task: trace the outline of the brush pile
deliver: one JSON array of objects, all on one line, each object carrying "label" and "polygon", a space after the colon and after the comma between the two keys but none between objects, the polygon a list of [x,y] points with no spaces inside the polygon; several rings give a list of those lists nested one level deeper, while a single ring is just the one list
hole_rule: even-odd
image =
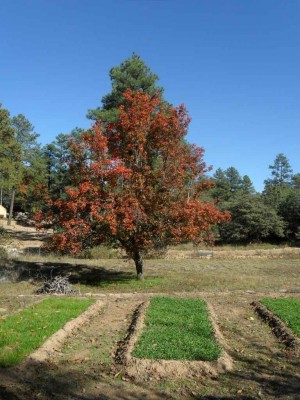
[{"label": "brush pile", "polygon": [[50,279],[46,278],[42,286],[38,289],[36,291],[37,294],[62,294],[66,295],[75,294],[76,292],[75,290],[71,288],[69,281],[69,278],[70,274],[69,274],[65,276],[58,275]]}]

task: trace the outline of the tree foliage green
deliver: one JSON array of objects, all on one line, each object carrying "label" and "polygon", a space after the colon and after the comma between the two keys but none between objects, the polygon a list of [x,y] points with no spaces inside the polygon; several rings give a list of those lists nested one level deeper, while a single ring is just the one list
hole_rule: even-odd
[{"label": "tree foliage green", "polygon": [[162,96],[163,88],[155,85],[159,78],[157,77],[137,54],[133,53],[131,57],[122,62],[119,66],[113,67],[110,71],[110,77],[112,85],[112,91],[101,98],[102,106],[95,109],[90,109],[87,115],[88,119],[97,120],[101,119],[104,122],[111,122],[116,121],[119,112],[118,108],[124,101],[123,94],[128,88],[135,92],[141,90],[153,96],[157,93]]},{"label": "tree foliage green", "polygon": [[21,155],[21,180],[17,194],[17,202],[21,204],[21,208],[25,211],[37,211],[41,204],[42,199],[40,195],[42,187],[45,187],[46,177],[46,166],[41,147],[37,140],[39,136],[34,130],[33,126],[27,118],[24,115],[20,114],[11,118],[11,124],[15,131],[15,138],[20,147]]},{"label": "tree foliage green", "polygon": [[52,197],[59,198],[62,194],[66,186],[70,185],[69,163],[72,159],[72,156],[69,145],[70,141],[77,141],[81,137],[83,130],[79,128],[75,128],[70,134],[65,134],[61,133],[50,143],[43,147],[43,155],[46,166],[46,176],[48,192]]},{"label": "tree foliage green", "polygon": [[240,194],[229,201],[224,203],[222,207],[230,212],[231,216],[231,220],[227,224],[220,225],[219,230],[221,240],[226,243],[246,243],[257,242],[267,240],[277,240],[284,237],[284,232],[285,224],[282,218],[278,215],[274,209],[266,205],[260,195]]},{"label": "tree foliage green", "polygon": [[20,146],[17,141],[15,135],[15,131],[11,124],[10,116],[9,111],[0,106],[0,186],[4,189],[10,189],[14,187],[20,182],[21,174],[20,164],[21,162],[21,150]]},{"label": "tree foliage green", "polygon": [[237,169],[231,166],[225,170],[218,168],[213,176],[214,187],[211,191],[212,197],[222,202],[227,201],[234,197],[235,195],[240,193],[249,194],[254,194],[255,190],[251,180],[248,175],[241,177],[241,176]]},{"label": "tree foliage green", "polygon": [[287,228],[286,233],[289,238],[293,239],[297,238],[300,233],[300,189],[295,189],[290,192],[280,206],[279,213],[286,222],[287,224]]}]

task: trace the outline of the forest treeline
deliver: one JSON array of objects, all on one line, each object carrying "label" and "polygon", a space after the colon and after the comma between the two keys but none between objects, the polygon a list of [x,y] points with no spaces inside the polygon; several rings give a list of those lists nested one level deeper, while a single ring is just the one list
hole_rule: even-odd
[{"label": "forest treeline", "polygon": [[[216,239],[223,243],[247,243],[263,241],[269,242],[296,241],[299,235],[300,223],[300,173],[293,172],[288,159],[284,154],[275,155],[274,163],[269,166],[270,176],[265,179],[263,193],[257,193],[248,175],[242,176],[233,165],[224,170],[218,167],[212,176],[204,175],[200,178],[205,182],[212,181],[214,185],[198,195],[204,202],[214,202],[221,211],[228,210],[231,215],[231,220],[214,228]],[[30,121],[22,114],[11,116],[8,110],[0,105],[0,204],[10,210],[10,218],[17,211],[27,212],[33,215],[41,209],[45,208],[45,200],[47,196],[54,200],[66,197],[65,188],[71,185],[70,172],[70,163],[74,154],[69,142],[78,143],[84,132],[80,127],[67,134],[59,133],[55,140],[43,147],[39,142],[39,137]],[[156,85],[158,77],[152,73],[138,55],[134,54],[119,66],[112,68],[110,74],[112,89],[110,93],[102,97],[101,105],[95,109],[88,110],[87,117],[93,121],[101,120],[102,128],[117,120],[120,106],[124,100],[123,93],[128,89],[149,93],[153,98],[159,94],[167,108],[168,103],[163,97],[163,88]]]}]

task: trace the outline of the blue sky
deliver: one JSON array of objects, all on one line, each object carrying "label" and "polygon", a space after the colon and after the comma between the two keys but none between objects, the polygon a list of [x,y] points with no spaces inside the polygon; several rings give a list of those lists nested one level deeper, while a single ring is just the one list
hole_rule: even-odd
[{"label": "blue sky", "polygon": [[91,122],[86,119],[87,109],[99,106],[101,98],[110,90],[109,70],[136,52],[160,78],[159,84],[165,88],[165,98],[174,105],[185,104],[192,118],[187,140],[205,148],[205,161],[216,168],[234,166],[243,175],[249,175],[258,191],[262,191],[264,179],[270,176],[269,166],[281,151],[287,156],[295,173],[300,171],[300,23],[300,2],[296,0],[109,0],[0,0],[0,102],[14,115],[22,113],[30,120],[39,134],[41,143],[51,143],[60,132],[68,133],[75,127],[89,128]]}]

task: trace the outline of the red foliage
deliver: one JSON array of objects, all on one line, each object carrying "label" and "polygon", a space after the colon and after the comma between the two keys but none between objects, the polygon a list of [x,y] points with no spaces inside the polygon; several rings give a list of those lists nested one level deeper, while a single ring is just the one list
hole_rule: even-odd
[{"label": "red foliage", "polygon": [[50,211],[38,215],[37,220],[40,227],[52,225],[56,231],[52,238],[50,245],[57,250],[79,253],[86,247],[101,243],[118,243],[135,259],[140,254],[156,246],[163,246],[189,240],[200,241],[210,236],[211,225],[228,220],[229,214],[218,210],[214,204],[201,202],[201,193],[211,185],[202,178],[208,169],[203,161],[203,149],[184,142],[190,120],[184,105],[174,108],[163,104],[160,99],[141,92],[134,94],[129,90],[124,93],[125,105],[121,106],[118,122],[107,124],[104,132],[100,121],[84,134],[79,142],[71,143],[73,160],[70,164],[70,168],[73,186],[66,189],[66,197],[53,203],[49,199]]}]

